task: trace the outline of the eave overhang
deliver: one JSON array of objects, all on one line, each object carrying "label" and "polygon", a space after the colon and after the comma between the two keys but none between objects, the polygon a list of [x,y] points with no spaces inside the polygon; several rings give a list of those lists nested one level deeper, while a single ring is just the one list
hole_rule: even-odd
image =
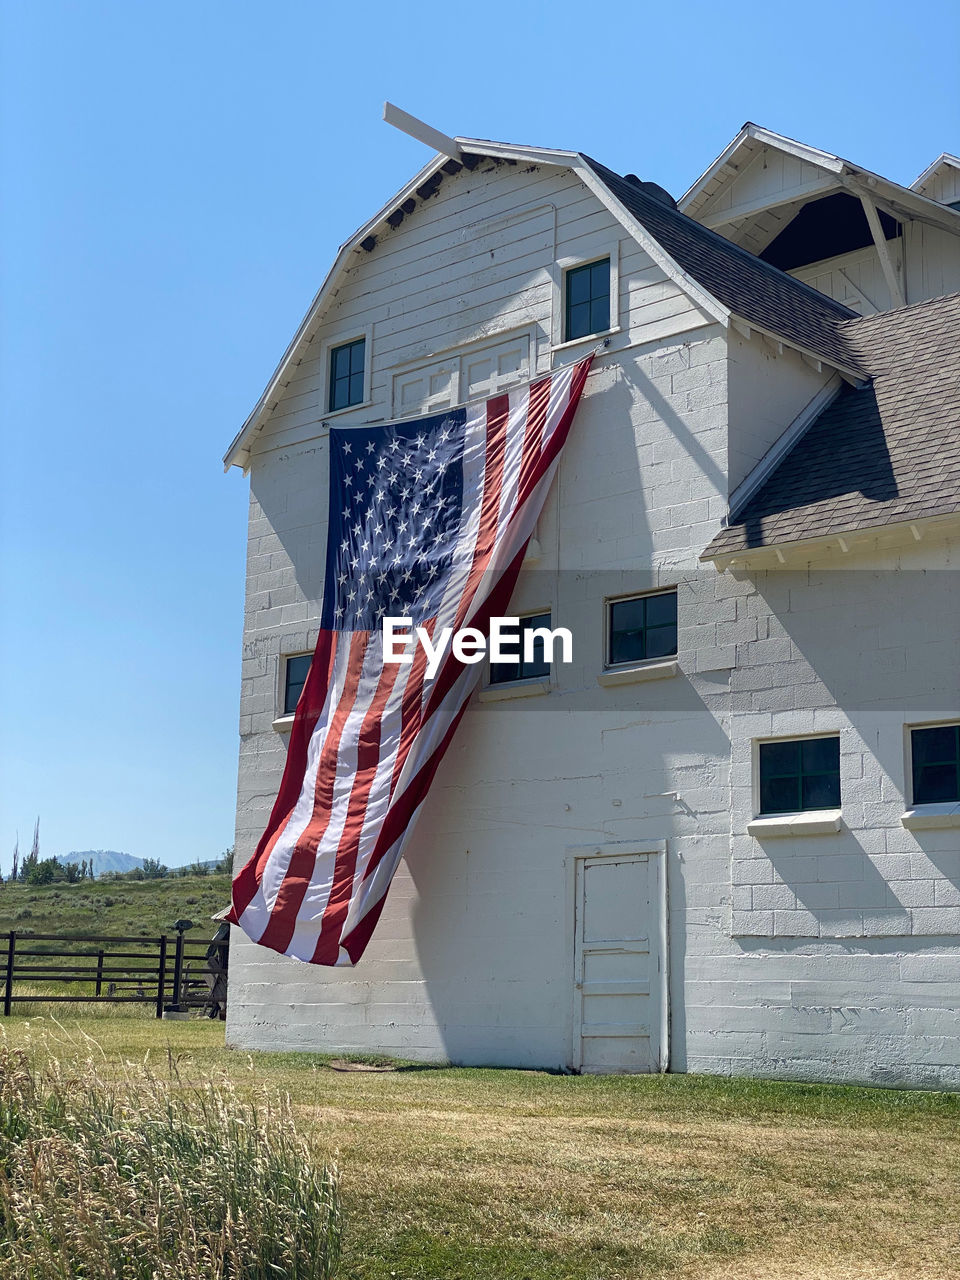
[{"label": "eave overhang", "polygon": [[[879,208],[899,221],[917,220],[960,235],[960,212],[922,195],[918,189],[941,162],[957,159],[944,155],[908,188],[836,156],[748,122],[733,140],[678,201],[678,207],[690,216],[716,230],[780,205],[822,197],[835,191],[846,191],[871,198]],[[794,195],[789,192],[754,207],[736,207],[711,215],[710,209],[723,187],[737,178],[765,145],[821,169],[825,179],[807,191]]]},{"label": "eave overhang", "polygon": [[813,558],[840,559],[839,567],[845,567],[843,562],[850,554],[872,550],[881,551],[913,546],[922,542],[960,533],[960,512],[832,531],[819,536],[789,541],[779,541],[729,552],[710,554],[708,548],[699,557],[700,562],[713,563],[719,572],[776,568],[800,568]]}]

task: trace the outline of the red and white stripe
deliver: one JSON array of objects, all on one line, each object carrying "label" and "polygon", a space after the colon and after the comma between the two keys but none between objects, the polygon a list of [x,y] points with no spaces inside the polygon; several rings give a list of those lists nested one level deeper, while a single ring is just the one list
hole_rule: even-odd
[{"label": "red and white stripe", "polygon": [[[297,709],[282,783],[266,830],[254,855],[234,881],[232,918],[252,940],[304,961],[326,965],[352,965],[360,958],[384,905],[386,894],[431,782],[483,668],[458,662],[449,648],[432,680],[425,677],[426,655],[418,644],[411,665],[383,664],[381,631],[323,632]],[[592,360],[588,358],[531,384],[467,408],[460,527],[439,608],[428,624],[433,630],[474,626],[486,633],[490,617],[506,613],[527,544],[544,503]]]}]

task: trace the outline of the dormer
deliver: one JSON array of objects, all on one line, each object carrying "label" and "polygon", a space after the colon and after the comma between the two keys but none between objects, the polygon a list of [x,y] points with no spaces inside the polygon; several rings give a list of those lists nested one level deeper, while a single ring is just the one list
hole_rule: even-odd
[{"label": "dormer", "polygon": [[679,201],[679,207],[700,223],[861,314],[872,314],[960,290],[960,211],[951,205],[960,199],[960,161],[944,154],[909,189],[836,156],[749,123]]}]

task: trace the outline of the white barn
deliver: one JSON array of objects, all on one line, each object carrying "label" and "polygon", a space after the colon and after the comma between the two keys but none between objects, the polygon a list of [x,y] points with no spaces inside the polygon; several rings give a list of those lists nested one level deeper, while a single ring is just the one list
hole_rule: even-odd
[{"label": "white barn", "polygon": [[702,1071],[950,1087],[960,1085],[960,394],[960,161],[944,155],[908,189],[829,154],[749,124],[681,200],[576,153],[457,138],[344,245],[275,375],[224,459],[249,473],[251,487],[237,822],[238,866],[252,855],[280,781],[293,707],[318,631],[325,551],[328,425],[379,422],[480,398],[608,344],[597,358],[514,598],[513,612],[572,628],[574,663],[486,673],[438,775],[368,951],[355,969],[314,968],[256,946],[234,929],[227,1036],[238,1047],[380,1052],[414,1059],[599,1071]]}]

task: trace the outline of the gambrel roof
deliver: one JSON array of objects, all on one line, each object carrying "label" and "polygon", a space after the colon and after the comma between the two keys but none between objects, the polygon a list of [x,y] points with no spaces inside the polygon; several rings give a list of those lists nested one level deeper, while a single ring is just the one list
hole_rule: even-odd
[{"label": "gambrel roof", "polygon": [[252,441],[281,397],[306,344],[310,342],[335,294],[342,274],[361,255],[374,250],[380,237],[399,225],[449,177],[476,166],[483,157],[512,164],[558,165],[571,169],[621,223],[666,275],[677,283],[700,309],[720,323],[740,322],[837,369],[850,380],[861,381],[865,374],[844,344],[838,325],[855,313],[703,227],[679,210],[665,191],[630,175],[624,178],[578,152],[533,148],[478,139],[456,138],[460,158],[439,154],[345,243],[267,387],[225,455],[224,464],[248,466]]},{"label": "gambrel roof", "polygon": [[960,514],[960,293],[842,323],[842,338],[871,375],[871,383],[860,388],[844,386],[735,515],[734,521],[714,538],[701,557],[722,563],[765,547],[784,547],[799,542]]}]

